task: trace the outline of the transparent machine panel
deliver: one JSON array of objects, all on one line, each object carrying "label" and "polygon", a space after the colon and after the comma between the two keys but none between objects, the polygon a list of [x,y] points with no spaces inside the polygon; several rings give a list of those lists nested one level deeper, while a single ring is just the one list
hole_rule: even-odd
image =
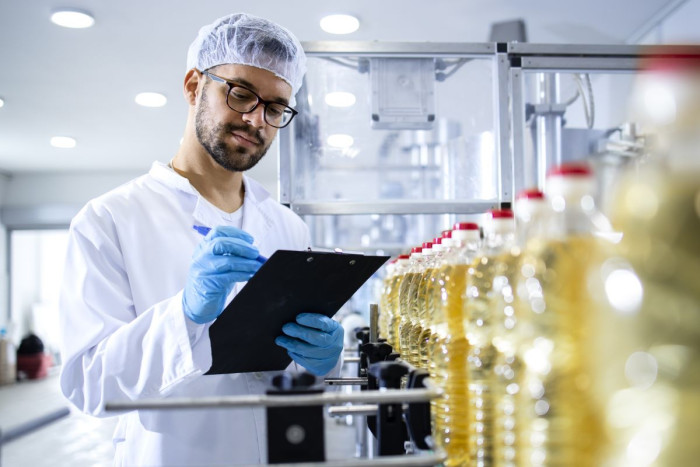
[{"label": "transparent machine panel", "polygon": [[302,113],[297,117],[291,171],[292,186],[288,201],[292,205],[304,203],[388,203],[493,200],[497,197],[496,182],[498,166],[495,144],[494,118],[493,63],[491,59],[463,57],[435,58],[412,58],[310,57],[305,85],[302,89],[299,106]]}]

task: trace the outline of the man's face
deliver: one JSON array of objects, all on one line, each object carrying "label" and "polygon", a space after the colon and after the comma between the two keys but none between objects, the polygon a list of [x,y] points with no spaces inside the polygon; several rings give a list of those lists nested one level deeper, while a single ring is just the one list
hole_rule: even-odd
[{"label": "man's face", "polygon": [[[216,162],[227,170],[242,172],[254,167],[265,154],[273,141],[278,129],[267,124],[264,119],[264,107],[261,103],[254,111],[244,114],[234,111],[227,106],[226,99],[229,88],[227,84],[213,81],[204,75],[200,76],[204,81],[200,96],[195,108],[195,128],[197,139]],[[291,95],[291,86],[283,80],[266,70],[244,65],[231,65],[219,65],[210,70],[214,74],[252,90],[266,101],[277,101],[287,104]]]}]

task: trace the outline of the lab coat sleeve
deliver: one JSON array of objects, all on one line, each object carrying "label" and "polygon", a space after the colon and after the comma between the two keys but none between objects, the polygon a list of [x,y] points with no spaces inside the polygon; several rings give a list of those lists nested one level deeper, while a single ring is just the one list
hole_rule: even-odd
[{"label": "lab coat sleeve", "polygon": [[103,407],[106,402],[165,396],[177,386],[207,371],[212,364],[207,333],[188,325],[181,306],[181,292],[137,314],[132,299],[129,278],[126,273],[116,230],[110,217],[84,209],[71,226],[60,304],[63,367],[60,381],[62,392],[73,404],[84,412],[99,416],[104,416]]}]

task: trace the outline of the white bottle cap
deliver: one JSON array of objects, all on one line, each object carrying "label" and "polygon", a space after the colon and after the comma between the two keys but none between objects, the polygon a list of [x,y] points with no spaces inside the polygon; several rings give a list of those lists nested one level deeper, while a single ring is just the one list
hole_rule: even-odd
[{"label": "white bottle cap", "polygon": [[478,224],[470,222],[461,222],[455,224],[452,231],[452,239],[458,242],[475,242],[479,241],[481,237]]},{"label": "white bottle cap", "polygon": [[533,217],[540,217],[547,211],[548,205],[544,193],[536,189],[528,189],[520,192],[516,197],[514,205],[514,213],[518,221],[526,223],[531,221]]},{"label": "white bottle cap", "polygon": [[485,233],[502,234],[511,233],[515,231],[514,217],[512,211],[508,209],[495,209],[490,211],[484,226]]}]

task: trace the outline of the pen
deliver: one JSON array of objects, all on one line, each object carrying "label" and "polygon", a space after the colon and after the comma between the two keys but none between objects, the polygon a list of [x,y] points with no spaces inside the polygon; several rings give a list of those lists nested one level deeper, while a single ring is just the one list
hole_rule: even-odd
[{"label": "pen", "polygon": [[[203,236],[205,236],[210,232],[211,228],[205,226],[193,225],[193,229]],[[259,255],[256,259],[256,260],[264,264],[267,260],[267,258],[261,255]]]}]

